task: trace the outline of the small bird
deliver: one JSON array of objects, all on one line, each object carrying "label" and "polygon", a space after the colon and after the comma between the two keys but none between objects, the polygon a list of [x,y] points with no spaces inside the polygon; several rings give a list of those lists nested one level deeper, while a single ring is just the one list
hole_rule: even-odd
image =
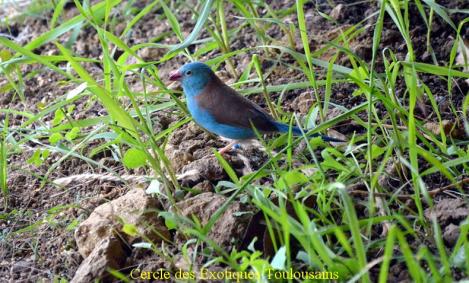
[{"label": "small bird", "polygon": [[[282,133],[289,131],[290,126],[276,121],[266,112],[262,108],[238,93],[221,81],[211,69],[206,64],[199,62],[187,63],[179,69],[170,73],[169,79],[173,81],[180,81],[185,95],[188,109],[193,118],[196,123],[210,132],[233,141],[223,148],[219,150],[219,154],[224,154],[240,141],[253,139],[257,137],[253,126],[258,132],[263,133],[281,132]],[[320,136],[324,141],[343,142],[340,140],[325,136],[315,134],[312,136]],[[301,135],[301,130],[294,126],[291,131],[295,135]]]}]

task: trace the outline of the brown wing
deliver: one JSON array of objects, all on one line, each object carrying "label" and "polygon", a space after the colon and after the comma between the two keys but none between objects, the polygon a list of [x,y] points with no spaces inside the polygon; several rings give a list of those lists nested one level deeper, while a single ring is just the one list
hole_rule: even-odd
[{"label": "brown wing", "polygon": [[214,75],[215,78],[208,83],[201,94],[196,98],[199,106],[209,111],[213,116],[217,122],[234,126],[246,128],[251,128],[253,124],[256,129],[262,132],[269,132],[278,130],[272,117],[257,105],[239,94],[236,91],[225,84]]}]

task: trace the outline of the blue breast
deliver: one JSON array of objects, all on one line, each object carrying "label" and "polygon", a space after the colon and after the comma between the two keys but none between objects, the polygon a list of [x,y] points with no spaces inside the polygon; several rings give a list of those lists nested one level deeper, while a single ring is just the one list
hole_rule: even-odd
[{"label": "blue breast", "polygon": [[213,133],[226,138],[231,139],[239,140],[244,139],[250,139],[255,137],[255,134],[253,130],[249,128],[244,128],[218,123],[210,112],[198,106],[196,100],[194,96],[190,97],[190,95],[187,99],[187,105],[190,112],[195,122],[207,130]]}]

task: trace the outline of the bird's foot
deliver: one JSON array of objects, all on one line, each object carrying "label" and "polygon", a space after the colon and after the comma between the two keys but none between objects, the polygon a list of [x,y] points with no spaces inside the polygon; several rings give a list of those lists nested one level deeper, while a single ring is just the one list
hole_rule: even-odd
[{"label": "bird's foot", "polygon": [[223,147],[225,148],[223,148],[219,150],[218,149],[218,153],[221,155],[224,155],[226,153],[231,149],[229,148]]},{"label": "bird's foot", "polygon": [[235,141],[231,142],[226,146],[218,151],[218,152],[222,155],[228,152],[232,149],[236,150],[241,148],[241,145]]},{"label": "bird's foot", "polygon": [[218,151],[220,155],[222,155],[229,151],[234,147],[236,148],[236,141],[233,141],[229,143],[229,144]]}]

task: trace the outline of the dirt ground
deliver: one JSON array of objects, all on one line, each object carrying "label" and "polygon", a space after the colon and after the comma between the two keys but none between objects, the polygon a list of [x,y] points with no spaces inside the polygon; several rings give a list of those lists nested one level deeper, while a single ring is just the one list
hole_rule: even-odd
[{"label": "dirt ground", "polygon": [[[78,182],[64,189],[47,182],[41,184],[45,175],[48,180],[84,173],[104,173],[108,172],[78,158],[70,157],[61,162],[52,172],[49,168],[61,158],[61,154],[53,153],[39,166],[27,162],[35,151],[36,144],[30,143],[27,151],[13,153],[9,156],[8,185],[10,191],[7,208],[1,200],[0,210],[7,213],[0,221],[2,234],[0,242],[0,276],[1,280],[26,281],[49,280],[60,277],[71,279],[83,259],[78,252],[73,235],[76,224],[84,220],[99,205],[123,195],[132,188],[132,184],[102,181]],[[206,192],[213,192],[218,180],[228,180],[226,173],[208,157],[214,148],[222,147],[224,143],[202,131],[191,123],[177,130],[169,141],[173,148],[168,154],[177,173],[183,173],[195,168],[202,171],[196,176],[182,181],[184,186],[197,187]],[[63,83],[61,76],[42,66],[30,65],[21,70],[26,79],[24,91],[26,99],[23,103],[12,91],[0,94],[0,108],[40,112],[39,105],[49,103],[77,86]],[[313,5],[306,5],[305,11],[312,50],[321,47],[340,31],[363,20],[367,16],[377,11],[377,6],[366,1],[353,5],[347,5],[349,1],[334,1],[346,3],[347,9],[341,10],[336,23],[328,21],[319,15]],[[455,117],[450,108],[460,109],[469,86],[462,80],[453,80],[452,96],[447,97],[447,82],[435,76],[426,75],[421,78],[430,88],[439,106],[444,120],[457,121],[462,117]],[[451,229],[469,215],[469,206],[456,195],[443,194],[436,197],[436,214],[444,233],[448,235],[445,239],[452,246]],[[14,23],[8,28],[0,26],[0,33],[9,34],[17,43],[24,45],[47,30],[51,13],[27,18],[24,23]],[[136,25],[127,41],[131,45],[141,43],[171,30],[168,24],[161,20],[162,10],[155,10]],[[438,64],[447,64],[455,35],[455,31],[437,16],[432,26],[431,42]],[[433,59],[426,49],[427,31],[417,10],[414,6],[410,11],[412,20],[411,35],[418,61],[432,63]],[[263,69],[271,71],[266,83],[270,85],[305,80],[304,74],[271,60],[264,60]],[[131,267],[137,266],[155,269],[160,267],[175,268],[171,263],[166,262],[150,251],[134,248],[127,260],[124,274]],[[81,31],[73,48],[77,55],[98,59],[101,54],[96,33],[92,28],[86,27]],[[405,44],[392,20],[387,16],[380,48],[392,50],[398,58],[404,59],[407,50]],[[311,96],[307,92],[291,91],[284,94],[283,111],[305,114],[311,104]],[[332,102],[350,108],[365,101],[363,96],[352,96],[355,86],[349,84],[334,84]],[[365,61],[371,61],[371,46],[375,18],[371,18],[363,34],[352,41],[352,49]],[[76,119],[98,117],[107,112],[95,101],[90,103],[87,98],[74,102],[76,107],[71,116]],[[144,170],[127,170],[106,151],[92,157],[95,162],[104,165],[119,174],[151,175]],[[247,25],[236,36],[231,46],[232,51],[261,44],[251,28]],[[155,127],[166,130],[178,117],[176,112],[164,111],[154,115]],[[437,117],[431,111],[430,101],[425,98],[420,102],[418,113],[419,118],[429,122],[437,122]],[[187,8],[177,15],[185,36],[189,33],[194,23],[191,19],[192,12]],[[335,130],[345,135],[364,133],[364,129],[350,122],[342,122]],[[250,164],[255,171],[267,158],[263,152],[253,150],[242,154],[250,157]],[[262,58],[263,52],[261,49],[234,56],[235,66],[241,70],[245,67],[254,53],[259,52]],[[429,189],[448,185],[448,181],[439,174],[432,174],[424,179]],[[400,264],[394,264],[390,271],[392,277],[390,281],[407,280],[408,275]],[[159,67],[162,78],[186,60],[179,57]],[[266,33],[280,42],[285,42],[285,36],[278,26],[272,26]],[[469,1],[439,1],[443,6],[469,9]],[[241,175],[246,168],[241,159],[233,155],[228,160]],[[145,60],[156,60],[164,51],[146,50],[141,52]],[[238,26],[241,20],[227,7],[226,12],[229,26]],[[58,54],[53,44],[48,44],[34,51],[39,54]],[[318,1],[321,13],[330,14],[332,10],[327,1]],[[18,115],[10,118],[11,127],[22,124],[27,119]],[[89,64],[86,68],[100,78],[102,71],[100,66]],[[287,1],[269,1],[273,8],[295,5]],[[242,232],[233,228],[233,236],[242,238],[249,222],[245,221]],[[401,82],[397,87],[397,97],[404,97],[405,84]],[[452,21],[458,23],[465,17],[461,14],[451,14]],[[175,36],[163,38],[162,43],[176,43]],[[262,96],[253,96],[252,99],[264,107]],[[345,57],[339,59],[339,63],[350,67],[350,62]],[[66,10],[69,16],[77,13],[71,4]],[[390,190],[400,187],[400,182],[390,183]],[[377,61],[377,71],[383,71],[382,60]],[[303,50],[298,36],[296,40],[298,52]],[[292,63],[294,59],[282,54],[282,59]],[[124,27],[117,24],[114,33],[119,33]],[[213,51],[203,59],[216,55],[218,51]],[[5,85],[5,79],[0,77],[0,86]],[[49,122],[53,117],[52,112],[44,122]],[[458,207],[458,214],[448,207]],[[378,109],[383,115],[386,108],[382,107]],[[289,20],[296,22],[295,13]],[[230,80],[230,75],[225,71],[225,78]],[[330,119],[338,113],[328,113]],[[0,119],[4,119],[6,114],[0,114]],[[241,240],[233,245],[241,246]],[[469,29],[464,32],[469,38]],[[123,11],[116,10],[117,15]]]}]

